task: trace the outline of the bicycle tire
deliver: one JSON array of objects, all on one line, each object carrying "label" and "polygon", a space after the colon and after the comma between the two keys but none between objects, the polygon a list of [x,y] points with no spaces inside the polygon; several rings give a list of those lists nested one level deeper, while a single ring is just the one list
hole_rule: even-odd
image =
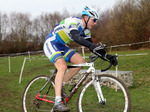
[{"label": "bicycle tire", "polygon": [[103,95],[106,100],[106,104],[102,104],[98,102],[97,94],[95,88],[93,84],[93,80],[87,82],[83,87],[80,92],[78,98],[77,107],[79,112],[100,112],[98,111],[105,112],[130,112],[131,106],[131,100],[129,92],[123,81],[115,77],[110,75],[105,75],[99,75],[98,78],[100,82],[100,86],[102,90]]},{"label": "bicycle tire", "polygon": [[[47,80],[50,77],[46,75],[40,75],[36,77],[31,80],[26,87],[23,94],[22,99],[22,104],[23,112],[29,112],[42,111],[46,111],[44,112],[49,111],[49,112],[51,111],[53,112],[53,105],[52,103],[44,102],[46,101],[37,100],[36,95],[37,97],[37,95],[40,91],[42,87],[46,84]],[[46,99],[53,101],[55,100],[55,94],[54,83],[53,85],[52,81],[49,81],[47,85],[40,94],[40,98],[44,97],[46,93],[47,92],[49,87],[51,87],[49,93],[46,97]],[[53,86],[50,86],[51,85]]]}]

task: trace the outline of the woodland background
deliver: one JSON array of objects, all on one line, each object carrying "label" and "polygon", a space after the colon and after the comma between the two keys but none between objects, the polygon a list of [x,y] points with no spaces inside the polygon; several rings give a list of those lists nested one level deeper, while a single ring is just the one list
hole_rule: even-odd
[{"label": "woodland background", "polygon": [[[95,28],[91,30],[92,36],[94,43],[99,42],[105,43],[108,46],[116,45],[121,44],[127,44],[145,41],[149,41],[150,37],[150,0],[126,0],[124,1],[120,1],[116,3],[112,9],[109,9],[99,13],[100,19],[97,23],[96,27]],[[64,19],[71,16],[81,16],[81,14],[78,14],[72,15],[66,10],[64,10],[63,13],[56,12],[52,13],[43,13],[40,15],[34,18],[32,18],[31,14],[27,13],[23,13],[13,12],[9,15],[6,13],[1,13],[0,11],[0,54],[12,53],[16,53],[30,51],[34,51],[41,50],[43,49],[43,45],[45,38],[54,27],[57,24]],[[133,46],[128,49],[150,48],[150,44],[143,44],[141,45]],[[71,47],[75,47],[79,45],[72,42]]]}]

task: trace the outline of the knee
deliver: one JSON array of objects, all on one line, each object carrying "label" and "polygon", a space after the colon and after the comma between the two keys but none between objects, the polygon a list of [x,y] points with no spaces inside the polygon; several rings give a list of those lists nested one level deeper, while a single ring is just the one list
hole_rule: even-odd
[{"label": "knee", "polygon": [[67,66],[66,65],[61,68],[61,69],[65,71],[67,70]]},{"label": "knee", "polygon": [[60,67],[59,66],[58,71],[65,72],[66,72],[68,68],[66,67],[68,66],[64,65]]}]

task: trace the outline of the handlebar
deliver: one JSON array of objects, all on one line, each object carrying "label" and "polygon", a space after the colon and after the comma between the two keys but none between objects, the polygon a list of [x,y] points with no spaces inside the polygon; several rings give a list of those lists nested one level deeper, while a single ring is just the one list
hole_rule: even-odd
[{"label": "handlebar", "polygon": [[[92,62],[96,61],[99,57],[98,55],[90,55],[89,58],[90,60],[87,62]],[[110,63],[107,68],[101,70],[101,72],[107,71],[107,70],[111,68],[112,64],[112,63],[108,61],[108,60],[101,57],[100,56],[101,59]],[[115,55],[115,58],[117,58],[117,55]]]}]

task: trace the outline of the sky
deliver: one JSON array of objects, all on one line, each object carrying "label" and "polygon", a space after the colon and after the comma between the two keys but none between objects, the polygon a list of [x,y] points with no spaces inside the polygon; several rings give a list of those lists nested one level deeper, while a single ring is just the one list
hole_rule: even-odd
[{"label": "sky", "polygon": [[13,12],[30,13],[32,17],[34,17],[38,16],[43,13],[52,13],[56,11],[60,12],[61,14],[64,10],[64,9],[68,11],[71,14],[76,14],[81,12],[85,5],[93,7],[97,9],[99,9],[100,12],[104,11],[104,10],[112,8],[114,5],[118,0],[0,0],[0,11],[1,13],[5,13],[9,14]]}]

